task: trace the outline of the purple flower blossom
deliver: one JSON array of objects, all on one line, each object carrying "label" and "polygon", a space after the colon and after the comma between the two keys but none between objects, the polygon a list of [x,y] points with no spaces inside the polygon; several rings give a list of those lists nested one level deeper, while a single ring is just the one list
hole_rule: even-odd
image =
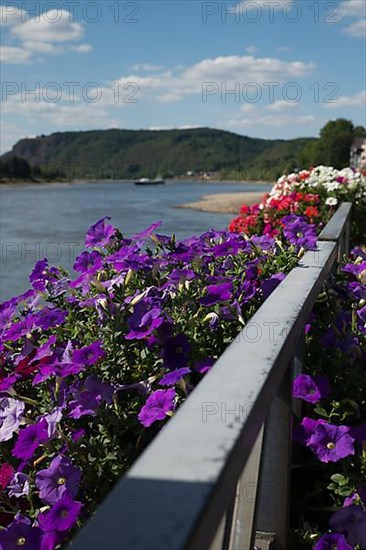
[{"label": "purple flower blossom", "polygon": [[96,341],[91,344],[80,349],[74,351],[72,357],[73,362],[78,363],[89,366],[93,365],[106,355],[105,351],[103,350],[101,341]]},{"label": "purple flower blossom", "polygon": [[89,228],[86,235],[85,245],[88,247],[93,247],[98,246],[103,247],[109,244],[116,230],[112,225],[106,223],[106,220],[110,220],[110,217],[106,216],[98,221]]},{"label": "purple flower blossom", "polygon": [[357,277],[358,276],[366,270],[366,261],[364,261],[358,264],[351,263],[347,263],[341,270],[344,272],[350,273]]},{"label": "purple flower blossom", "polygon": [[133,236],[132,239],[136,241],[141,240],[149,239],[155,231],[157,229],[162,225],[162,221],[159,221],[152,224],[145,230]]},{"label": "purple flower blossom", "polygon": [[77,419],[81,418],[83,416],[96,416],[96,411],[100,404],[100,401],[95,393],[86,391],[76,393],[74,400],[70,401],[69,405],[70,407],[70,411],[68,415],[70,418]]},{"label": "purple flower blossom", "polygon": [[164,366],[170,369],[175,369],[185,367],[187,366],[189,351],[190,353],[191,348],[190,344],[187,338],[184,334],[180,334],[172,337],[170,337],[164,341],[163,348],[163,352],[162,356],[163,358]]},{"label": "purple flower blossom", "polygon": [[7,441],[13,437],[13,433],[17,430],[20,424],[23,414],[25,407],[24,403],[15,399],[11,398],[0,398],[0,442]]},{"label": "purple flower blossom", "polygon": [[362,549],[366,548],[366,509],[361,505],[351,504],[351,505],[340,509],[330,518],[329,523],[330,527],[334,530],[345,535],[347,542],[351,545],[351,549],[357,545]]},{"label": "purple flower blossom", "polygon": [[37,527],[32,527],[29,520],[18,514],[15,520],[11,523],[7,529],[0,531],[0,546],[1,550],[13,550],[20,548],[23,550],[40,550],[41,546],[41,539],[42,531]]},{"label": "purple flower blossom", "polygon": [[272,249],[275,243],[275,239],[272,237],[268,235],[263,235],[259,236],[255,235],[250,238],[252,243],[263,251],[268,251]]},{"label": "purple flower blossom", "polygon": [[[354,454],[354,438],[349,435],[350,428],[347,426],[336,426],[323,421],[313,421],[313,426],[310,437],[307,439],[306,444],[316,455],[321,462],[336,462],[343,458]],[[304,420],[311,420],[309,419],[304,419],[302,424],[305,428]]]},{"label": "purple flower blossom", "polygon": [[30,488],[28,476],[21,472],[16,472],[14,475],[7,488],[9,492],[9,496],[12,497],[19,498],[23,496],[28,496]]},{"label": "purple flower blossom", "polygon": [[52,461],[49,467],[38,472],[35,479],[35,483],[40,491],[39,495],[42,500],[48,504],[55,504],[66,492],[73,497],[76,495],[81,476],[80,470],[72,464],[70,460],[61,456],[56,456]]},{"label": "purple flower blossom", "polygon": [[35,314],[31,315],[27,318],[28,322],[31,321],[31,326],[40,328],[43,330],[47,330],[59,326],[63,324],[67,316],[67,312],[57,308],[45,307],[39,311]]},{"label": "purple flower blossom", "polygon": [[264,300],[265,299],[269,296],[286,276],[284,272],[280,272],[274,275],[273,275],[269,278],[264,280],[262,283],[261,289]]},{"label": "purple flower blossom", "polygon": [[293,385],[293,396],[311,403],[315,403],[328,396],[329,392],[329,383],[327,377],[317,377],[313,378],[309,375],[303,374],[299,374],[295,379]]},{"label": "purple flower blossom", "polygon": [[53,352],[51,348],[56,342],[56,336],[53,335],[42,345],[38,348],[36,352],[31,361],[31,363],[42,360],[46,357],[48,357],[52,356]]},{"label": "purple flower blossom", "polygon": [[173,386],[187,374],[191,372],[190,368],[185,367],[173,371],[167,374],[160,380],[159,385],[164,386]]},{"label": "purple flower blossom", "polygon": [[13,456],[25,460],[32,458],[38,446],[48,440],[47,425],[46,420],[42,420],[39,422],[28,426],[19,431],[18,438],[12,452]]},{"label": "purple flower blossom", "polygon": [[211,285],[207,286],[206,291],[204,297],[200,299],[200,303],[206,307],[215,305],[217,303],[227,301],[231,299],[232,295],[232,285],[231,281],[226,283],[223,283],[215,285]]},{"label": "purple flower blossom", "polygon": [[167,390],[157,390],[151,394],[142,408],[138,416],[139,420],[143,426],[148,427],[158,420],[164,420],[167,414],[174,410],[174,402],[176,395],[175,389],[169,389]]},{"label": "purple flower blossom", "polygon": [[47,273],[48,265],[48,261],[45,257],[44,259],[37,262],[34,268],[29,277],[29,281],[32,285],[33,288],[37,290],[44,291],[48,277]]},{"label": "purple flower blossom", "polygon": [[339,534],[328,534],[321,537],[314,546],[312,550],[353,550],[353,547],[349,546],[346,541],[343,535]]},{"label": "purple flower blossom", "polygon": [[39,514],[38,518],[39,524],[43,531],[47,533],[51,533],[57,531],[67,531],[73,527],[77,520],[82,507],[82,502],[74,501],[71,496],[65,493],[54,505],[49,511]]},{"label": "purple flower blossom", "polygon": [[281,220],[284,225],[284,236],[288,239],[290,243],[300,248],[303,248],[307,250],[316,250],[316,246],[317,238],[315,225],[309,224],[305,222],[303,218],[293,215],[289,215],[291,216],[286,216]]},{"label": "purple flower blossom", "polygon": [[128,340],[137,339],[142,339],[149,335],[163,323],[162,310],[158,307],[152,306],[151,301],[149,300],[143,300],[135,305],[133,314],[128,318],[127,323],[129,330],[128,334],[124,337]]},{"label": "purple flower blossom", "polygon": [[101,382],[96,376],[89,376],[84,383],[85,391],[78,391],[74,393],[75,399],[69,402],[70,410],[69,417],[76,419],[86,415],[95,416],[97,408],[104,402],[107,403],[111,403],[112,397],[114,390],[112,385]]},{"label": "purple flower blossom", "polygon": [[86,378],[84,386],[87,391],[92,392],[96,395],[97,399],[101,402],[105,402],[109,404],[112,402],[112,398],[114,391],[113,385],[100,381],[96,376],[92,375]]},{"label": "purple flower blossom", "polygon": [[81,273],[87,273],[85,272],[93,273],[101,268],[103,258],[101,254],[97,251],[92,251],[91,253],[84,251],[77,257],[73,266],[74,270]]},{"label": "purple flower blossom", "polygon": [[210,370],[215,362],[216,361],[212,358],[207,358],[203,360],[200,360],[194,368],[194,370],[200,373],[201,374],[203,374]]},{"label": "purple flower blossom", "polygon": [[47,425],[47,429],[48,437],[51,438],[56,434],[57,428],[57,424],[61,421],[62,417],[62,408],[60,407],[56,407],[51,413],[43,415],[40,419],[42,419],[42,418],[46,421]]}]

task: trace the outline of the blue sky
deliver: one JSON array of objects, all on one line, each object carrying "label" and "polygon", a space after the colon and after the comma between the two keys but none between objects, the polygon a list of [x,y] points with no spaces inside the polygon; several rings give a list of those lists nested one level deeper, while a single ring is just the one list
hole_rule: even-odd
[{"label": "blue sky", "polygon": [[0,2],[2,79],[1,100],[1,152],[8,151],[19,138],[61,131],[113,128],[177,128],[204,126],[224,129],[245,135],[267,138],[287,138],[318,135],[319,129],[329,120],[344,116],[357,124],[366,125],[365,57],[366,2],[362,0],[267,0],[219,1],[179,0],[109,1],[94,2],[69,0],[64,2]]}]

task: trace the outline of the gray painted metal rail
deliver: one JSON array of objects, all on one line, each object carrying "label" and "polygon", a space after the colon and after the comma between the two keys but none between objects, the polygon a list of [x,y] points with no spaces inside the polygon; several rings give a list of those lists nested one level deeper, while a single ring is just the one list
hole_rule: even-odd
[{"label": "gray painted metal rail", "polygon": [[320,242],[317,251],[308,253],[265,302],[174,416],[110,493],[93,516],[72,542],[71,550],[203,550],[212,549],[251,550],[256,543],[263,550],[267,548],[286,549],[287,542],[291,393],[292,373],[307,320],[321,287],[332,269],[337,257],[339,240],[349,222],[349,210],[342,207],[343,227],[333,221],[324,233],[331,236],[331,240]]}]

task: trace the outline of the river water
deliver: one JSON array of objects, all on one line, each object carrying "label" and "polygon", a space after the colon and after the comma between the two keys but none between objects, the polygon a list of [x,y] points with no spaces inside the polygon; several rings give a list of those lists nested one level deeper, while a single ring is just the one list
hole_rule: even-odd
[{"label": "river water", "polygon": [[179,205],[198,200],[205,194],[230,193],[248,191],[269,190],[271,186],[259,186],[255,184],[242,184],[172,181],[160,186],[138,187],[131,183],[103,182],[73,184],[5,185],[0,186],[0,231],[1,253],[0,276],[0,301],[6,300],[27,290],[29,273],[37,260],[48,257],[52,265],[61,265],[67,269],[71,269],[75,258],[82,250],[86,229],[100,218],[107,215],[112,217],[112,223],[120,229],[126,236],[130,236],[148,227],[151,223],[161,220],[163,224],[158,233],[170,234],[175,233],[178,238],[201,234],[209,228],[225,228],[234,215],[206,213],[192,210],[174,208]]}]

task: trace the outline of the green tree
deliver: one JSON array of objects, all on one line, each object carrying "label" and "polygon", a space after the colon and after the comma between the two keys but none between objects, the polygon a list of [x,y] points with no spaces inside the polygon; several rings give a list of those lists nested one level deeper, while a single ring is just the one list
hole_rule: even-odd
[{"label": "green tree", "polygon": [[315,166],[320,164],[333,166],[339,169],[349,166],[350,154],[350,149],[355,137],[361,137],[366,135],[365,127],[359,126],[355,127],[351,121],[344,119],[338,119],[333,121],[329,121],[320,131],[320,137],[316,141],[310,142],[304,147],[301,157],[301,161],[304,166]]}]

